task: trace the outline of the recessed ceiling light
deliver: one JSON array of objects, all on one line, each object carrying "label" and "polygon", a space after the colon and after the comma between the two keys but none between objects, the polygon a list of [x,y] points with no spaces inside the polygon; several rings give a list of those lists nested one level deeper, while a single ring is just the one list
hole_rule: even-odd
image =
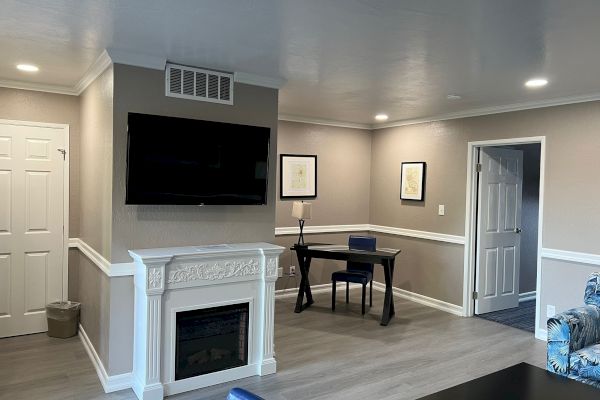
[{"label": "recessed ceiling light", "polygon": [[458,100],[462,99],[462,96],[454,94],[449,94],[445,97],[449,100]]},{"label": "recessed ceiling light", "polygon": [[528,80],[525,84],[525,86],[531,88],[538,88],[547,85],[548,81],[547,79],[543,78],[535,78]]},{"label": "recessed ceiling light", "polygon": [[29,64],[19,64],[16,66],[19,70],[27,72],[35,72],[39,71],[39,68],[37,66]]},{"label": "recessed ceiling light", "polygon": [[378,121],[386,121],[388,119],[388,115],[386,114],[380,113],[375,116],[375,119]]}]

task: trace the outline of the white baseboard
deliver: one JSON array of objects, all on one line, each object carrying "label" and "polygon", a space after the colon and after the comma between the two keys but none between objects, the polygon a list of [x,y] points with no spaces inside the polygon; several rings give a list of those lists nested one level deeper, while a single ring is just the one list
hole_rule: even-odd
[{"label": "white baseboard", "polygon": [[109,393],[125,389],[131,388],[132,382],[132,373],[126,373],[118,375],[109,376],[107,373],[105,368],[94,347],[81,324],[79,324],[79,337],[96,371],[105,393]]},{"label": "white baseboard", "polygon": [[[432,298],[402,289],[393,287],[394,296],[415,302],[427,306],[459,316],[464,316],[463,307]],[[276,298],[283,298],[296,296],[298,292],[298,288],[286,289],[278,290],[274,293]],[[311,292],[313,293],[331,292],[331,284],[330,284],[311,285]],[[373,280],[373,289],[381,292],[385,292],[385,284]],[[337,282],[337,289],[341,290],[345,289],[345,282]],[[356,286],[356,284],[351,284],[351,288]]]},{"label": "white baseboard", "polygon": [[530,292],[520,293],[519,296],[519,302],[522,302],[536,299],[536,291],[532,291]]},{"label": "white baseboard", "polygon": [[536,328],[535,336],[537,340],[538,339],[543,341],[547,341],[547,330],[538,328]]},{"label": "white baseboard", "polygon": [[[394,287],[393,290],[394,296],[408,300],[443,311],[459,316],[464,316],[463,307],[440,300],[426,296],[400,288]],[[385,292],[385,285],[382,283],[374,281],[373,284],[373,288],[381,292]]]}]

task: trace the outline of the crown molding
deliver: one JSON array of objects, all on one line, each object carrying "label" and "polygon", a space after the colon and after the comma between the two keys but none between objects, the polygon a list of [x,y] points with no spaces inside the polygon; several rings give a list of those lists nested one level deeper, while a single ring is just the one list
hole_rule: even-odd
[{"label": "crown molding", "polygon": [[12,89],[28,90],[35,91],[58,94],[67,95],[71,95],[75,96],[79,94],[72,87],[59,85],[52,85],[39,83],[19,81],[13,80],[0,80],[0,87]]},{"label": "crown molding", "polygon": [[370,124],[355,123],[349,122],[345,122],[333,120],[305,117],[287,114],[279,114],[278,120],[283,121],[304,123],[328,126],[357,129],[370,130],[374,127]]},{"label": "crown molding", "polygon": [[372,125],[372,129],[374,130],[411,125],[449,120],[512,112],[566,105],[573,104],[596,101],[600,100],[600,93],[594,93],[596,94],[563,97],[545,100],[516,103],[505,105],[479,108],[453,113],[442,114],[429,117],[412,119],[401,120],[385,123]]},{"label": "crown molding", "polygon": [[106,49],[100,55],[88,69],[84,75],[73,88],[73,90],[78,96],[99,76],[113,63]]},{"label": "crown molding", "polygon": [[285,79],[281,78],[275,78],[262,76],[243,72],[234,72],[234,81],[240,83],[270,88],[278,90],[282,88],[285,83]]},{"label": "crown molding", "polygon": [[167,58],[137,53],[110,48],[105,50],[114,64],[122,64],[126,65],[158,70],[164,70],[167,62]]}]

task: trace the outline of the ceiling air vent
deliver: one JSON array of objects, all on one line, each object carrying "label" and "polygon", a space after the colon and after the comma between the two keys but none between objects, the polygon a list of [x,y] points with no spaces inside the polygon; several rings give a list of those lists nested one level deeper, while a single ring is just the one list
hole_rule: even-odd
[{"label": "ceiling air vent", "polygon": [[233,105],[233,74],[219,72],[179,65],[171,64],[167,64],[166,71],[166,96]]}]

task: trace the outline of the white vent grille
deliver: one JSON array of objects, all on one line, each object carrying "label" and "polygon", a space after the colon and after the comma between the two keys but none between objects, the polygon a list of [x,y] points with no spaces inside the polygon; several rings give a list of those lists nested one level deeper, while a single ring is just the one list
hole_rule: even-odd
[{"label": "white vent grille", "polygon": [[233,105],[233,75],[231,74],[178,65],[172,64],[167,64],[166,71],[166,96],[182,98]]}]

